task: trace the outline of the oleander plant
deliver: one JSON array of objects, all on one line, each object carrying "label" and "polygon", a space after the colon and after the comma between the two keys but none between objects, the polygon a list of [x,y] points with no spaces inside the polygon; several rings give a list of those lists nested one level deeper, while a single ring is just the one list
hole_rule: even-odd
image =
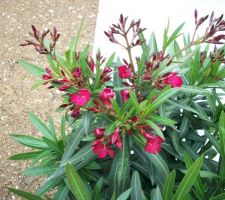
[{"label": "oleander plant", "polygon": [[[194,16],[195,27],[192,34],[182,33],[183,23],[171,32],[168,24],[164,31],[162,45],[158,44],[153,32],[149,40],[144,37],[145,28],[141,27],[140,20],[130,20],[121,14],[118,23],[112,25],[105,33],[108,40],[128,52],[126,58],[116,57],[114,52],[109,58],[105,58],[99,50],[95,56],[91,56],[89,45],[82,51],[76,50],[81,29],[80,26],[77,36],[73,38],[66,52],[61,55],[55,48],[60,35],[56,28],[42,32],[32,25],[31,39],[25,41],[22,46],[33,46],[37,52],[46,56],[50,66],[42,67],[21,60],[17,62],[40,79],[31,87],[34,89],[43,84],[42,88],[61,91],[62,102],[56,111],[61,113],[61,123],[58,131],[55,126],[51,116],[46,123],[33,113],[29,114],[30,119],[36,129],[41,133],[43,137],[36,137],[18,134],[11,134],[11,138],[32,150],[12,156],[10,160],[31,160],[30,165],[23,173],[28,176],[45,176],[45,180],[34,194],[21,190],[9,188],[15,194],[29,200],[127,200],[220,200],[225,199],[225,112],[224,98],[225,80],[225,21],[222,15],[216,18],[213,11],[211,15],[200,17],[195,9]],[[133,48],[141,48],[140,57],[133,54]]]}]

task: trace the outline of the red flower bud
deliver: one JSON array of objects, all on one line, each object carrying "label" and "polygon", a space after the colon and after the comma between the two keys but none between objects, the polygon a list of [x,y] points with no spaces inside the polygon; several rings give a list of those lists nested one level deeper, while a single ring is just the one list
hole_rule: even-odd
[{"label": "red flower bud", "polygon": [[139,117],[138,116],[134,116],[130,119],[135,123],[139,120]]},{"label": "red flower bud", "polygon": [[87,110],[97,113],[98,112],[100,112],[100,110],[94,107],[88,107]]},{"label": "red flower bud", "polygon": [[104,74],[108,74],[108,73],[112,72],[112,69],[108,67],[105,67],[102,73]]},{"label": "red flower bud", "polygon": [[95,137],[97,138],[101,138],[105,133],[105,129],[103,128],[96,128],[94,131]]},{"label": "red flower bud", "polygon": [[81,68],[76,68],[73,72],[72,74],[74,78],[80,77],[82,73],[82,72]]},{"label": "red flower bud", "polygon": [[45,69],[48,74],[51,74],[52,70],[48,67],[45,68]]},{"label": "red flower bud", "polygon": [[78,106],[83,106],[90,100],[91,96],[90,91],[86,89],[80,89],[79,91],[70,95],[70,101]]},{"label": "red flower bud", "polygon": [[65,85],[61,85],[63,86],[60,86],[59,90],[62,91],[68,90],[67,89],[71,86]]},{"label": "red flower bud", "polygon": [[129,91],[128,89],[124,89],[126,90],[122,90],[121,93],[122,98],[124,103],[128,100],[130,96]]},{"label": "red flower bud", "polygon": [[94,72],[95,64],[93,60],[91,59],[89,63],[87,64],[89,64],[89,68],[90,68],[92,72]]},{"label": "red flower bud", "polygon": [[42,74],[42,79],[44,80],[48,80],[52,78],[52,76],[48,74],[44,74],[43,76]]},{"label": "red flower bud", "polygon": [[164,85],[165,84],[171,85],[172,88],[179,87],[181,87],[183,82],[181,77],[177,76],[177,73],[169,73],[169,75],[167,75],[163,81]]},{"label": "red flower bud", "polygon": [[111,144],[116,144],[116,145],[120,150],[122,147],[122,142],[120,138],[119,132],[119,128],[115,128],[117,129],[112,133],[111,138],[111,142],[110,140]]},{"label": "red flower bud", "polygon": [[74,109],[71,114],[72,117],[74,118],[78,118],[80,114],[80,109],[78,108],[79,109]]},{"label": "red flower bud", "polygon": [[132,74],[132,72],[130,68],[125,65],[118,67],[119,77],[122,78],[130,78]]},{"label": "red flower bud", "polygon": [[147,61],[146,64],[146,68],[148,69],[153,67],[153,64],[149,61]]}]

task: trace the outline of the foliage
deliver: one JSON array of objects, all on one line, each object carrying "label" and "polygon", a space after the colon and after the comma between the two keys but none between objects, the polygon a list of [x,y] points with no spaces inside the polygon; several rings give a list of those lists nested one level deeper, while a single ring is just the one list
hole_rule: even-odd
[{"label": "foliage", "polygon": [[[59,35],[55,27],[50,34],[52,39],[50,42],[45,38],[49,31],[40,32],[32,25],[34,41],[28,40],[22,46],[33,45],[38,52],[47,56],[49,67],[45,69],[24,61],[18,61],[22,66],[41,79],[32,86],[35,88],[43,84],[48,85],[48,89],[59,89],[62,93],[62,103],[57,110],[62,112],[60,134],[55,130],[53,121],[50,117],[47,124],[30,112],[30,120],[43,137],[36,138],[32,136],[14,134],[10,135],[14,140],[33,149],[33,151],[14,155],[9,159],[16,160],[31,160],[31,166],[24,171],[25,176],[43,176],[47,177],[34,195],[24,191],[13,189],[9,190],[20,196],[30,200],[47,198],[46,193],[55,188],[54,200],[87,200],[112,199],[123,200],[127,199],[136,200],[157,199],[161,200],[224,199],[225,179],[225,107],[222,100],[224,95],[225,81],[224,39],[225,23],[222,16],[215,18],[213,12],[209,18],[209,25],[202,36],[196,38],[196,32],[209,16],[199,17],[195,10],[195,29],[192,39],[181,32],[183,23],[169,35],[169,24],[164,31],[162,51],[157,42],[153,32],[148,43],[143,34],[144,29],[140,27],[140,20],[128,22],[128,18],[121,15],[118,24],[113,24],[109,31],[105,33],[111,42],[123,47],[127,51],[129,59],[115,60],[115,54],[106,60],[99,51],[94,59],[89,54],[89,46],[77,53],[76,48],[81,29],[73,39],[64,55],[60,55],[55,48]],[[142,46],[142,53],[140,57],[134,59],[132,49],[137,46]],[[212,50],[211,43],[218,45]],[[183,36],[183,44],[178,40]]]}]

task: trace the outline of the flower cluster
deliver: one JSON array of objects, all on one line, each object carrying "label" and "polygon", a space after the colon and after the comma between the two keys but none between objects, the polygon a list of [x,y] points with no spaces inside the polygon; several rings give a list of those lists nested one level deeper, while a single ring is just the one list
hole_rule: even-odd
[{"label": "flower cluster", "polygon": [[[104,158],[108,155],[114,157],[114,146],[121,150],[122,146],[122,135],[137,135],[145,140],[145,150],[150,153],[159,153],[164,139],[158,136],[155,130],[145,124],[143,125],[144,120],[148,120],[149,115],[141,116],[145,112],[143,107],[149,103],[153,103],[163,89],[182,87],[183,83],[182,75],[175,71],[168,71],[157,76],[153,75],[163,65],[167,67],[176,60],[176,56],[167,54],[164,46],[161,51],[156,51],[142,58],[138,58],[134,61],[132,55],[132,49],[145,43],[145,40],[140,36],[145,29],[140,27],[140,20],[131,22],[129,25],[127,21],[128,18],[121,15],[118,24],[113,24],[109,31],[105,32],[110,41],[123,47],[127,52],[129,60],[123,59],[123,63],[116,66],[111,62],[105,63],[105,58],[98,51],[94,60],[89,54],[82,54],[79,52],[74,52],[75,60],[70,60],[66,67],[61,66],[56,70],[46,67],[46,72],[42,77],[44,84],[50,83],[52,84],[49,88],[56,87],[63,93],[64,103],[60,108],[67,108],[71,111],[71,115],[75,120],[81,116],[83,112],[94,112],[96,119],[103,118],[109,119],[110,123],[118,122],[113,132],[106,134],[106,127],[102,128],[97,128],[94,130],[95,140],[92,144],[94,153],[100,158]],[[33,32],[31,35],[37,42],[26,40],[26,43],[21,45],[33,45],[38,52],[42,54],[47,54],[52,57],[52,62],[59,63],[53,50],[60,35],[55,28],[50,34],[52,39],[50,50],[44,46],[44,39],[49,32],[48,30],[41,33],[32,25]],[[220,31],[225,30],[225,23],[221,16],[215,19],[212,12],[209,25],[205,32],[205,35],[199,39],[195,40],[195,33],[192,40],[188,47],[205,42],[210,43],[220,43],[225,39],[224,35],[215,35]],[[197,10],[195,13],[195,31],[207,20],[208,16],[198,18]],[[211,55],[211,60],[217,60],[224,61],[223,52],[217,51]],[[147,97],[148,93],[153,90],[157,90],[156,94],[149,98]],[[200,58],[201,62],[205,59],[203,51]],[[160,124],[156,123],[154,127],[160,128]],[[124,43],[119,40],[118,36],[124,40]],[[117,87],[113,82],[118,80]],[[152,112],[158,114],[157,109]],[[140,107],[136,111],[134,107]],[[125,113],[119,113],[121,109]],[[118,77],[114,77],[116,73]],[[219,79],[217,74],[216,79]]]},{"label": "flower cluster", "polygon": [[106,135],[105,133],[105,129],[103,128],[96,128],[94,132],[95,136],[97,140],[92,143],[93,151],[94,153],[98,155],[98,158],[105,158],[108,154],[112,159],[114,156],[114,152],[111,147],[111,145],[116,145],[118,149],[121,149],[122,147],[122,142],[120,138],[119,132],[120,132],[119,128],[118,128],[110,135]]}]

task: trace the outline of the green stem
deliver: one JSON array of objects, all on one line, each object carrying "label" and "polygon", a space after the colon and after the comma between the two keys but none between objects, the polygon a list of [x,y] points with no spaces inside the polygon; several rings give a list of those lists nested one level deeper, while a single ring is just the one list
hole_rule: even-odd
[{"label": "green stem", "polygon": [[171,59],[173,59],[184,51],[193,46],[200,44],[204,42],[204,37],[202,37],[197,40],[192,42],[183,48],[176,54],[171,57]]},{"label": "green stem", "polygon": [[128,41],[127,34],[124,35],[126,42],[126,46],[127,44],[126,50],[127,50],[130,62],[130,66],[133,73],[134,74],[135,74],[134,63],[132,58],[131,47]]}]

